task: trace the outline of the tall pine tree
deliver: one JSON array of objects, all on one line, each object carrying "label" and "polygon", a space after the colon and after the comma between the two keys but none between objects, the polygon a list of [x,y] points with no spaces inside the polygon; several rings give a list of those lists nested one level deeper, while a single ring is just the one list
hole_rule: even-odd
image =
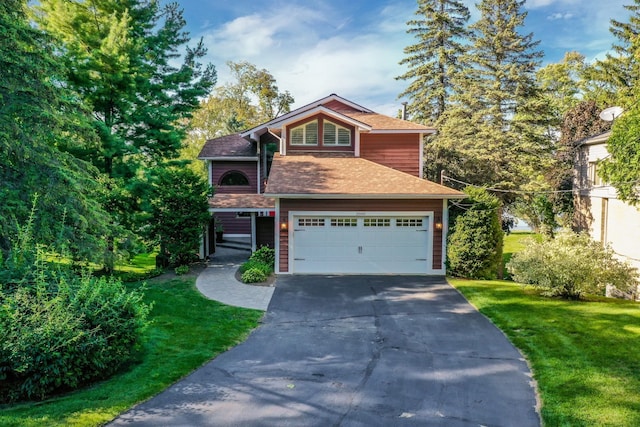
[{"label": "tall pine tree", "polygon": [[410,100],[407,110],[414,120],[424,123],[435,124],[448,106],[449,98],[454,91],[452,76],[463,69],[461,58],[465,50],[465,40],[469,35],[466,25],[470,17],[470,12],[461,0],[418,0],[417,18],[407,22],[410,27],[407,32],[415,36],[418,43],[405,47],[404,52],[406,56],[399,64],[408,66],[408,72],[396,78],[409,81],[409,85],[398,97],[408,96]]},{"label": "tall pine tree", "polygon": [[[185,20],[176,2],[161,6],[157,0],[41,0],[35,7],[37,24],[62,42],[59,56],[66,69],[65,81],[92,110],[93,126],[100,140],[96,148],[70,145],[64,148],[78,157],[92,162],[104,175],[105,196],[104,205],[116,218],[116,222],[135,233],[143,225],[137,221],[146,188],[141,171],[177,157],[187,132],[188,120],[199,105],[199,99],[208,94],[216,80],[215,67],[198,62],[207,53],[202,41],[192,48],[184,46],[190,38],[184,30]],[[106,238],[109,242],[105,260],[107,270],[113,267],[115,251],[131,240],[121,235],[113,235]],[[185,52],[180,66],[180,52],[184,47]]]},{"label": "tall pine tree", "polygon": [[77,99],[72,92],[65,90],[61,81],[63,71],[53,56],[54,47],[53,40],[31,26],[27,17],[25,0],[4,0],[0,6],[0,106],[0,256],[9,249],[18,232],[18,227],[24,228],[31,218],[31,207],[36,208],[30,227],[34,244],[54,245],[58,250],[63,246],[72,255],[88,259],[101,252],[101,236],[108,231],[109,218],[96,198],[98,187],[96,182],[97,170],[87,163],[59,150],[60,145],[79,144],[86,136],[84,112],[77,108]]},{"label": "tall pine tree", "polygon": [[640,76],[640,29],[640,0],[634,0],[633,4],[624,6],[630,13],[627,23],[611,19],[610,31],[618,41],[612,45],[613,53],[608,53],[605,60],[598,61],[591,71],[590,76],[597,91],[600,96],[599,103],[607,103],[611,105],[621,105],[627,107],[634,103],[637,95],[634,91],[639,82]]},{"label": "tall pine tree", "polygon": [[[547,108],[541,103],[536,101],[539,97],[534,75],[543,52],[535,50],[539,42],[533,40],[533,34],[520,34],[527,13],[522,11],[525,0],[483,0],[478,6],[481,13],[480,19],[472,25],[472,46],[463,59],[469,66],[456,75],[455,83],[459,88],[452,106],[445,114],[437,142],[439,149],[449,153],[450,160],[446,166],[447,173],[469,183],[509,189],[518,188],[540,174],[550,150],[549,142],[545,137],[546,128],[537,120],[547,114],[538,115],[536,110]],[[503,201],[510,199],[503,194]]]},{"label": "tall pine tree", "polygon": [[64,43],[60,56],[67,69],[67,79],[69,86],[76,90],[93,111],[94,125],[101,139],[100,149],[74,153],[80,157],[90,160],[110,178],[133,178],[142,165],[153,165],[167,158],[176,158],[186,133],[186,120],[199,105],[199,98],[207,95],[215,81],[215,70],[212,65],[204,66],[198,62],[207,52],[201,41],[194,49],[187,47],[181,67],[173,65],[179,58],[179,50],[190,40],[183,30],[185,22],[176,2],[162,7],[155,0],[42,0],[36,8],[39,25]]},{"label": "tall pine tree", "polygon": [[600,64],[604,80],[611,83],[615,95],[614,102],[624,107],[627,111],[613,124],[612,135],[608,142],[609,157],[603,161],[599,167],[603,178],[614,186],[617,190],[619,198],[635,205],[640,205],[640,53],[640,0],[635,0],[633,5],[624,6],[631,12],[628,22],[611,21],[611,31],[618,40],[619,44],[614,44],[613,49],[616,55],[609,55],[606,61]]}]

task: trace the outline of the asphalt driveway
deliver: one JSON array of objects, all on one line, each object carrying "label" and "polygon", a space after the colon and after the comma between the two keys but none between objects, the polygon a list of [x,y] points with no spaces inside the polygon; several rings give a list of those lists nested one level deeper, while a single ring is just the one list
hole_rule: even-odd
[{"label": "asphalt driveway", "polygon": [[244,343],[225,353],[157,396],[122,415],[112,425],[260,426],[540,426],[530,372],[521,355],[495,327],[441,278],[418,276],[287,276],[278,278],[276,290],[263,323]]}]

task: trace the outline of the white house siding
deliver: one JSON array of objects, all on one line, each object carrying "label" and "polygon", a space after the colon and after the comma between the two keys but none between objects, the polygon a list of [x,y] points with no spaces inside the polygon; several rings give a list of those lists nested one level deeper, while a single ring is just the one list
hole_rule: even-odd
[{"label": "white house siding", "polygon": [[606,146],[607,134],[586,140],[580,147],[576,161],[574,187],[577,191],[576,208],[576,221],[574,225],[578,230],[588,231],[593,239],[610,245],[620,258],[627,261],[636,268],[640,269],[640,210],[618,199],[616,189],[604,183],[594,182],[589,174],[589,163],[594,163],[608,156]]}]

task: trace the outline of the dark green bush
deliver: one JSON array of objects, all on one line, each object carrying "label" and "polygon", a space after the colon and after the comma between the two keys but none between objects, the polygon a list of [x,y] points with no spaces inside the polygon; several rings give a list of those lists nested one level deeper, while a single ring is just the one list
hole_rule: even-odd
[{"label": "dark green bush", "polygon": [[[140,291],[129,292],[119,279],[79,274],[69,267],[47,263],[45,253],[40,247],[25,248],[14,245],[11,254],[0,266],[4,279],[0,283],[0,403],[28,399],[42,399],[54,393],[69,390],[110,376],[131,359],[140,339],[150,307],[143,303]],[[30,274],[21,280],[15,280],[15,259],[31,259]]]},{"label": "dark green bush", "polygon": [[108,377],[129,361],[137,345],[150,308],[142,302],[142,295],[138,292],[130,292],[116,279],[69,276],[59,275],[55,284],[38,282],[32,287],[21,287],[11,294],[0,294],[0,400],[5,402],[26,399],[41,399],[57,391],[69,390],[96,380]]},{"label": "dark green bush", "polygon": [[447,250],[447,265],[448,273],[454,276],[478,279],[489,279],[496,278],[501,267],[503,235],[499,213],[500,201],[483,189],[472,187],[468,187],[465,191],[470,197],[460,204],[465,208],[457,212],[453,209],[452,221],[453,225],[449,236]]},{"label": "dark green bush", "polygon": [[241,279],[243,283],[258,283],[266,281],[268,277],[264,270],[257,268],[251,268],[242,273]]},{"label": "dark green bush", "polygon": [[275,265],[275,250],[270,248],[267,246],[262,246],[254,252],[249,259],[251,261],[256,261],[265,264],[273,269]]}]

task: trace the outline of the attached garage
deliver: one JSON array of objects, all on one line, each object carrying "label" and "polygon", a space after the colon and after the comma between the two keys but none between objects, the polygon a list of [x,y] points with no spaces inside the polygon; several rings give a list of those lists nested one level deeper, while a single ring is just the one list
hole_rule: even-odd
[{"label": "attached garage", "polygon": [[322,212],[312,214],[291,212],[290,223],[293,227],[289,234],[291,245],[289,250],[291,273],[350,274],[383,274],[387,273],[406,274],[426,274],[433,270],[431,248],[433,244],[433,214],[424,212],[372,212],[362,213],[336,212],[329,214]]}]

